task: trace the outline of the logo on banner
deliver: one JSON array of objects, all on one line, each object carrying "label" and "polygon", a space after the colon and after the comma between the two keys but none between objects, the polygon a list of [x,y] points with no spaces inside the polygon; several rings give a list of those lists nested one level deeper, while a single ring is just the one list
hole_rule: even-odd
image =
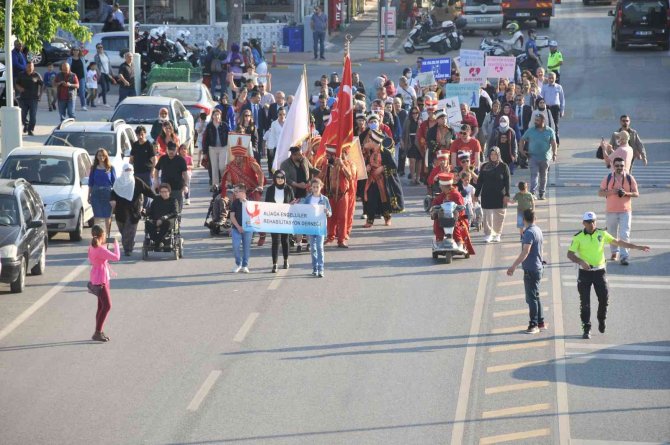
[{"label": "logo on banner", "polygon": [[249,210],[249,205],[245,206],[245,209],[249,218],[249,224],[254,226],[258,226],[262,223],[261,222],[260,218],[261,212],[258,202],[254,206],[252,211]]}]

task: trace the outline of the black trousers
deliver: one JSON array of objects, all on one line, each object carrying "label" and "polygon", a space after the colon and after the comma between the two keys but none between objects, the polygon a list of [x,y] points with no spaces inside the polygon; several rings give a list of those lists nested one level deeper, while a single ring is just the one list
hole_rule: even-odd
[{"label": "black trousers", "polygon": [[272,176],[272,167],[274,160],[275,156],[276,148],[270,149],[272,148],[266,148],[267,158],[268,171]]},{"label": "black trousers", "polygon": [[548,109],[551,114],[555,124],[556,141],[558,146],[560,141],[559,136],[559,128],[560,110],[560,106],[558,105],[551,105],[553,106],[548,106]]},{"label": "black trousers", "polygon": [[606,273],[605,269],[593,271],[589,271],[580,269],[578,276],[577,286],[580,298],[580,315],[583,326],[590,329],[591,325],[590,318],[591,314],[590,297],[591,289],[592,285],[598,299],[597,319],[602,322],[606,319],[609,294]]},{"label": "black trousers", "polygon": [[273,265],[277,264],[278,256],[279,245],[281,241],[282,252],[284,260],[288,260],[289,252],[289,245],[288,241],[289,235],[287,234],[279,234],[271,233],[272,243],[271,247],[272,253],[272,257]]},{"label": "black trousers", "polygon": [[405,174],[405,168],[407,156],[407,150],[401,147],[399,150],[398,165],[398,174],[402,176],[403,175]]}]

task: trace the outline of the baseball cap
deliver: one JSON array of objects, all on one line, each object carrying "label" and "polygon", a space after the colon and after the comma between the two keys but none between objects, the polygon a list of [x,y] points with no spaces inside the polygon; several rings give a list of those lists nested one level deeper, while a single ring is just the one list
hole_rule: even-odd
[{"label": "baseball cap", "polygon": [[597,218],[596,214],[592,211],[587,211],[589,212],[585,212],[583,216],[583,221],[596,220]]},{"label": "baseball cap", "polygon": [[549,46],[552,47],[557,47],[558,45],[557,41],[556,40],[553,40],[549,41]]}]

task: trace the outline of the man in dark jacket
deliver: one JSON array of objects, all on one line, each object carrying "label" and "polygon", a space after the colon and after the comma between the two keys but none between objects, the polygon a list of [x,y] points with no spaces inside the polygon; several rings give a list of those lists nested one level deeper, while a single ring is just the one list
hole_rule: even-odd
[{"label": "man in dark jacket", "polygon": [[250,91],[248,103],[243,106],[241,110],[241,114],[246,110],[251,111],[253,120],[256,126],[257,134],[258,137],[256,159],[259,164],[264,152],[264,141],[263,134],[269,129],[271,122],[268,113],[268,108],[261,105],[260,102],[261,97],[258,90]]},{"label": "man in dark jacket", "polygon": [[203,147],[203,158],[209,160],[208,165],[208,171],[210,179],[210,184],[220,184],[222,174],[228,162],[228,152],[227,150],[229,129],[227,123],[223,122],[221,110],[215,109],[212,113],[211,120],[206,127],[202,139]]}]

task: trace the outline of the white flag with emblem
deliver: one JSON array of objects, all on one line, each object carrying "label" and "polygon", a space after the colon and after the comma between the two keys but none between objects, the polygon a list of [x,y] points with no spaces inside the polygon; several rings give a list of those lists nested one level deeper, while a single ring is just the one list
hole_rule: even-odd
[{"label": "white flag with emblem", "polygon": [[306,82],[306,75],[303,73],[298,87],[295,93],[293,102],[287,114],[286,120],[282,128],[279,138],[273,164],[273,169],[278,169],[282,162],[289,157],[289,148],[293,146],[301,146],[303,142],[310,136],[310,115],[308,105]]}]

